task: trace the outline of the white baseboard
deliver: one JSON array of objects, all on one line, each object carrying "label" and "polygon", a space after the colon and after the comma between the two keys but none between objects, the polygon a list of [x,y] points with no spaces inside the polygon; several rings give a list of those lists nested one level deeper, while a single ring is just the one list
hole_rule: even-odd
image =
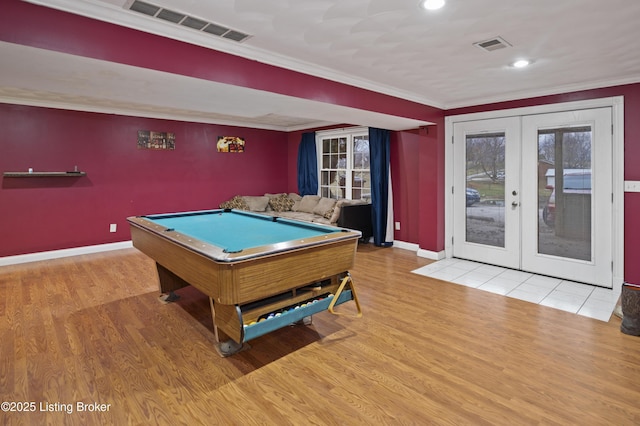
[{"label": "white baseboard", "polygon": [[[131,241],[120,242],[58,250],[3,257],[0,257],[0,267],[5,266],[67,257],[130,248],[134,246]],[[418,244],[394,240],[393,247],[408,250],[415,252],[418,256],[434,260],[439,260],[445,258],[445,252],[436,252],[420,249]]]},{"label": "white baseboard", "polygon": [[429,259],[436,260],[440,260],[446,258],[445,251],[436,252],[422,249],[417,250],[417,254],[419,257],[423,257]]},{"label": "white baseboard", "polygon": [[393,242],[393,247],[398,248],[409,250],[416,252],[419,250],[419,245],[414,243],[411,243],[395,240]]},{"label": "white baseboard", "polygon": [[5,266],[52,259],[95,253],[114,250],[124,249],[133,247],[131,240],[122,242],[112,243],[73,248],[20,255],[0,257],[0,266]]},{"label": "white baseboard", "polygon": [[445,258],[445,251],[437,252],[421,249],[418,244],[405,242],[396,240],[393,241],[393,247],[409,250],[416,252],[417,256],[426,258],[434,260],[440,260]]}]

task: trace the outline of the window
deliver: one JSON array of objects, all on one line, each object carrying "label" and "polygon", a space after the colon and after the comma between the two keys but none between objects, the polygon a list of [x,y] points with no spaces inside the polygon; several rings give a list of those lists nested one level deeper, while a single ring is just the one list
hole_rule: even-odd
[{"label": "window", "polygon": [[368,128],[355,128],[353,129],[342,129],[338,131],[318,132],[317,137],[317,143],[319,152],[320,188],[320,195],[327,198],[370,199],[370,173]]}]

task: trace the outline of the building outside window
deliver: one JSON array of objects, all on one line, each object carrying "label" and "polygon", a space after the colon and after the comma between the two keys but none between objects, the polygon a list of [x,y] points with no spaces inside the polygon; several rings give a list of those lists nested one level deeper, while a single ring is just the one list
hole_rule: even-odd
[{"label": "building outside window", "polygon": [[368,128],[351,128],[317,133],[317,143],[319,154],[319,167],[320,196],[338,199],[342,198],[370,200],[370,165]]}]

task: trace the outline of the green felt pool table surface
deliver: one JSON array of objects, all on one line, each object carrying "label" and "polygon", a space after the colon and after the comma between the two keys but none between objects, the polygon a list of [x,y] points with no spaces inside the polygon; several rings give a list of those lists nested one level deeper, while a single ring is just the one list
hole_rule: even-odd
[{"label": "green felt pool table surface", "polygon": [[343,239],[349,239],[359,232],[326,225],[311,223],[238,210],[217,209],[198,211],[139,216],[127,218],[131,225],[148,231],[168,240],[220,262],[233,262],[301,248]]},{"label": "green felt pool table surface", "polygon": [[305,223],[240,211],[211,210],[207,211],[145,216],[146,219],[165,227],[182,233],[219,247],[227,253],[234,253],[249,248],[276,244],[293,240],[298,240],[340,232],[338,228]]}]

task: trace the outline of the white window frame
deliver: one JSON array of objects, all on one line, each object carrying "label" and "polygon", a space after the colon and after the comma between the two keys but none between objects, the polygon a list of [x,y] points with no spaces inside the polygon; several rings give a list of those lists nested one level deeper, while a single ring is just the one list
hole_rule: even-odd
[{"label": "white window frame", "polygon": [[[353,127],[349,128],[343,128],[316,132],[316,144],[318,171],[318,195],[322,195],[322,172],[327,169],[323,169],[323,140],[337,138],[347,138],[347,150],[346,154],[348,159],[346,171],[346,175],[350,177],[356,172],[368,172],[371,177],[370,169],[355,169],[353,166],[353,142],[355,137],[362,136],[367,136],[368,140],[369,131],[369,127]],[[352,199],[353,190],[352,179],[345,179],[345,198]],[[370,193],[368,197],[362,197],[359,199],[370,199]]]}]

